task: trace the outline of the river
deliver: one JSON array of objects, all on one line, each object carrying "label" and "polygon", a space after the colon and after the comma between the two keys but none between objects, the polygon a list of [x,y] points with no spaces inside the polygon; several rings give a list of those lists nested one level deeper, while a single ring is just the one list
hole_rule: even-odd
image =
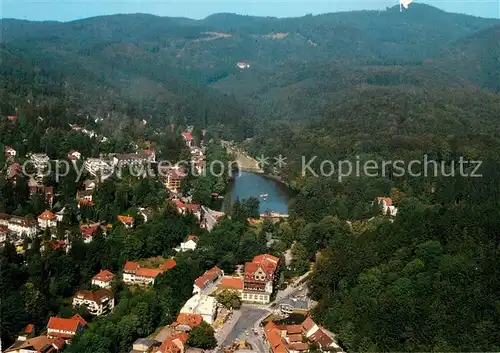
[{"label": "river", "polygon": [[[232,204],[238,197],[240,200],[255,197],[260,200],[260,214],[265,213],[267,211],[277,212],[281,214],[288,214],[288,204],[290,196],[287,187],[278,182],[259,174],[241,171],[239,175],[235,177],[226,196],[226,200],[223,206],[223,212],[229,208],[229,199]],[[268,194],[266,201],[260,195]]]}]

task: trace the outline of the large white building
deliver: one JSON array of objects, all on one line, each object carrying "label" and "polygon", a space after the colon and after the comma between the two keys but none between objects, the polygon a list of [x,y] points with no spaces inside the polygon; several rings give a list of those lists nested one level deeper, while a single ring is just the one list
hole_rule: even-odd
[{"label": "large white building", "polygon": [[213,324],[217,313],[217,301],[214,297],[206,295],[200,294],[196,294],[188,300],[180,311],[180,313],[185,314],[198,314],[202,316],[203,320],[209,324]]},{"label": "large white building", "polygon": [[113,169],[109,164],[102,160],[97,158],[90,158],[85,160],[84,167],[86,171],[90,174],[95,177],[100,176],[103,180],[107,178],[111,173]]},{"label": "large white building", "polygon": [[24,217],[12,216],[8,214],[0,214],[0,226],[7,228],[9,232],[14,233],[18,236],[25,235],[32,238],[32,237],[36,236],[38,229],[37,224],[38,226],[37,220],[33,219],[26,218]]},{"label": "large white building", "polygon": [[87,309],[90,314],[93,315],[98,316],[109,313],[114,307],[114,297],[111,291],[105,288],[102,288],[94,292],[86,290],[81,290],[76,293],[72,300],[73,307],[84,305]]}]

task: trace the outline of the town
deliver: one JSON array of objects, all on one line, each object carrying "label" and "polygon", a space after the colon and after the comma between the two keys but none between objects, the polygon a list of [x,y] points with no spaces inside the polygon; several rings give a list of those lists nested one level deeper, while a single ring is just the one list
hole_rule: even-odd
[{"label": "town", "polygon": [[[191,296],[183,305],[174,322],[159,328],[152,335],[136,339],[129,353],[178,353],[204,351],[232,352],[236,351],[266,353],[293,353],[313,351],[343,351],[337,342],[335,334],[313,321],[309,313],[316,304],[308,297],[307,280],[310,270],[284,284],[282,270],[290,265],[290,255],[281,258],[267,253],[254,255],[250,262],[237,264],[228,275],[218,266],[210,268],[193,281]],[[46,327],[38,327],[31,323],[22,330],[13,344],[3,351],[7,353],[36,352],[46,353],[62,351],[72,343],[73,338],[86,330],[89,324],[88,318],[107,316],[115,310],[117,284],[144,290],[152,286],[160,276],[176,268],[176,257],[202,250],[199,235],[186,234],[184,240],[172,249],[172,257],[157,257],[127,260],[118,272],[105,268],[94,274],[86,289],[75,289],[70,304],[78,312],[69,317],[51,316]],[[39,251],[62,251],[69,254],[72,247],[70,232],[66,230],[61,234],[58,226],[66,221],[68,211],[64,205],[57,207],[57,194],[52,186],[44,186],[47,169],[52,161],[45,153],[31,153],[26,161],[34,167],[28,181],[30,195],[41,195],[48,208],[35,218],[0,213],[1,243],[10,242],[21,255],[30,250],[36,239],[43,238]],[[88,245],[117,226],[130,230],[154,217],[155,210],[151,208],[138,208],[136,214],[118,214],[114,224],[87,217],[90,213],[85,211],[96,206],[94,194],[107,179],[115,177],[120,167],[152,165],[157,163],[155,150],[138,150],[134,153],[117,154],[85,159],[77,150],[70,150],[66,159],[73,164],[81,163],[87,176],[76,193],[75,200],[79,210],[76,214],[82,241]],[[192,195],[182,194],[182,183],[188,176],[188,170],[178,165],[169,166],[160,173],[168,202],[178,215],[193,217],[197,226],[209,232],[228,214],[192,202]],[[185,146],[190,150],[192,164],[200,176],[206,164],[207,143],[201,139],[199,147],[194,145],[191,126],[181,133]],[[25,178],[26,166],[21,166],[17,153],[12,147],[5,147],[8,166],[8,179],[15,186]],[[188,339],[201,327],[206,333],[206,325],[212,330],[215,339],[213,347],[205,342],[191,347]],[[257,229],[262,226],[262,219],[278,225],[283,215],[269,213],[254,215],[245,219],[251,228]],[[388,197],[380,197],[374,202],[382,213],[394,217],[397,211]],[[152,177],[147,173],[136,175],[140,179]],[[79,314],[83,307],[87,320]],[[84,134],[87,130],[77,128]],[[219,193],[211,193],[217,198]]]}]

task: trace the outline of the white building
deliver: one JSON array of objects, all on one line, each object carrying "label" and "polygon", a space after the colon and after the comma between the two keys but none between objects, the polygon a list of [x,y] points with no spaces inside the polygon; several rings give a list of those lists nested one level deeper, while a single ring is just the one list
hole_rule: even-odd
[{"label": "white building", "polygon": [[68,154],[68,158],[71,160],[80,160],[81,158],[81,153],[75,150],[71,150]]},{"label": "white building", "polygon": [[186,238],[186,241],[181,243],[180,246],[174,249],[175,250],[178,252],[193,251],[196,249],[197,244],[199,240],[197,236],[193,235],[191,235]]},{"label": "white building", "polygon": [[157,276],[170,269],[174,268],[176,264],[175,260],[172,258],[165,261],[162,265],[157,268],[145,268],[140,266],[138,262],[128,261],[124,265],[122,277],[123,277],[123,282],[127,284],[145,286],[154,284],[154,282]]},{"label": "white building", "polygon": [[32,238],[32,237],[36,236],[38,228],[37,227],[37,221],[33,219],[30,219],[23,217],[12,216],[9,220],[8,225],[8,229],[12,232],[17,234],[18,236],[25,235]]},{"label": "white building", "polygon": [[245,69],[250,68],[250,64],[249,64],[245,62],[238,62],[236,66],[241,69]]},{"label": "white building", "polygon": [[109,164],[102,160],[97,158],[90,158],[86,160],[85,159],[84,167],[86,171],[90,174],[95,177],[100,176],[103,180],[105,179],[112,173],[113,169]]},{"label": "white building", "polygon": [[84,305],[88,311],[91,315],[98,316],[109,313],[114,307],[114,297],[111,291],[105,288],[102,288],[94,292],[86,290],[81,290],[77,292],[73,298],[73,302],[72,303],[73,307]]},{"label": "white building", "polygon": [[57,217],[55,214],[48,210],[47,210],[38,216],[38,223],[39,227],[43,229],[56,227],[57,225]]},{"label": "white building", "polygon": [[113,280],[114,280],[115,276],[113,273],[108,270],[102,270],[92,278],[91,284],[94,285],[98,286],[102,288],[110,288]]},{"label": "white building", "polygon": [[196,294],[188,300],[180,311],[180,313],[189,314],[198,314],[202,316],[203,320],[209,324],[213,324],[216,316],[217,310],[217,300],[213,297],[206,295],[200,294]]},{"label": "white building", "polygon": [[389,215],[393,217],[395,217],[397,213],[398,209],[394,206],[392,204],[392,199],[387,197],[377,197],[377,201],[381,208],[384,215]]},{"label": "white building", "polygon": [[15,157],[17,153],[16,150],[11,147],[6,146],[5,149],[5,154],[10,157]]}]

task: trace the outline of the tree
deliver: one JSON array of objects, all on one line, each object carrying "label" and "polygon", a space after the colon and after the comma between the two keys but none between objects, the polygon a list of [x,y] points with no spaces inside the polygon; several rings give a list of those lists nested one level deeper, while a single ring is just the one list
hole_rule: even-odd
[{"label": "tree", "polygon": [[215,332],[213,328],[209,324],[204,321],[202,321],[200,325],[194,328],[190,332],[188,342],[187,342],[189,346],[209,350],[214,349],[217,345],[217,341],[215,337]]},{"label": "tree", "polygon": [[216,294],[215,298],[216,296],[217,301],[225,307],[229,309],[239,309],[241,306],[241,301],[237,292],[233,290],[225,289]]}]

